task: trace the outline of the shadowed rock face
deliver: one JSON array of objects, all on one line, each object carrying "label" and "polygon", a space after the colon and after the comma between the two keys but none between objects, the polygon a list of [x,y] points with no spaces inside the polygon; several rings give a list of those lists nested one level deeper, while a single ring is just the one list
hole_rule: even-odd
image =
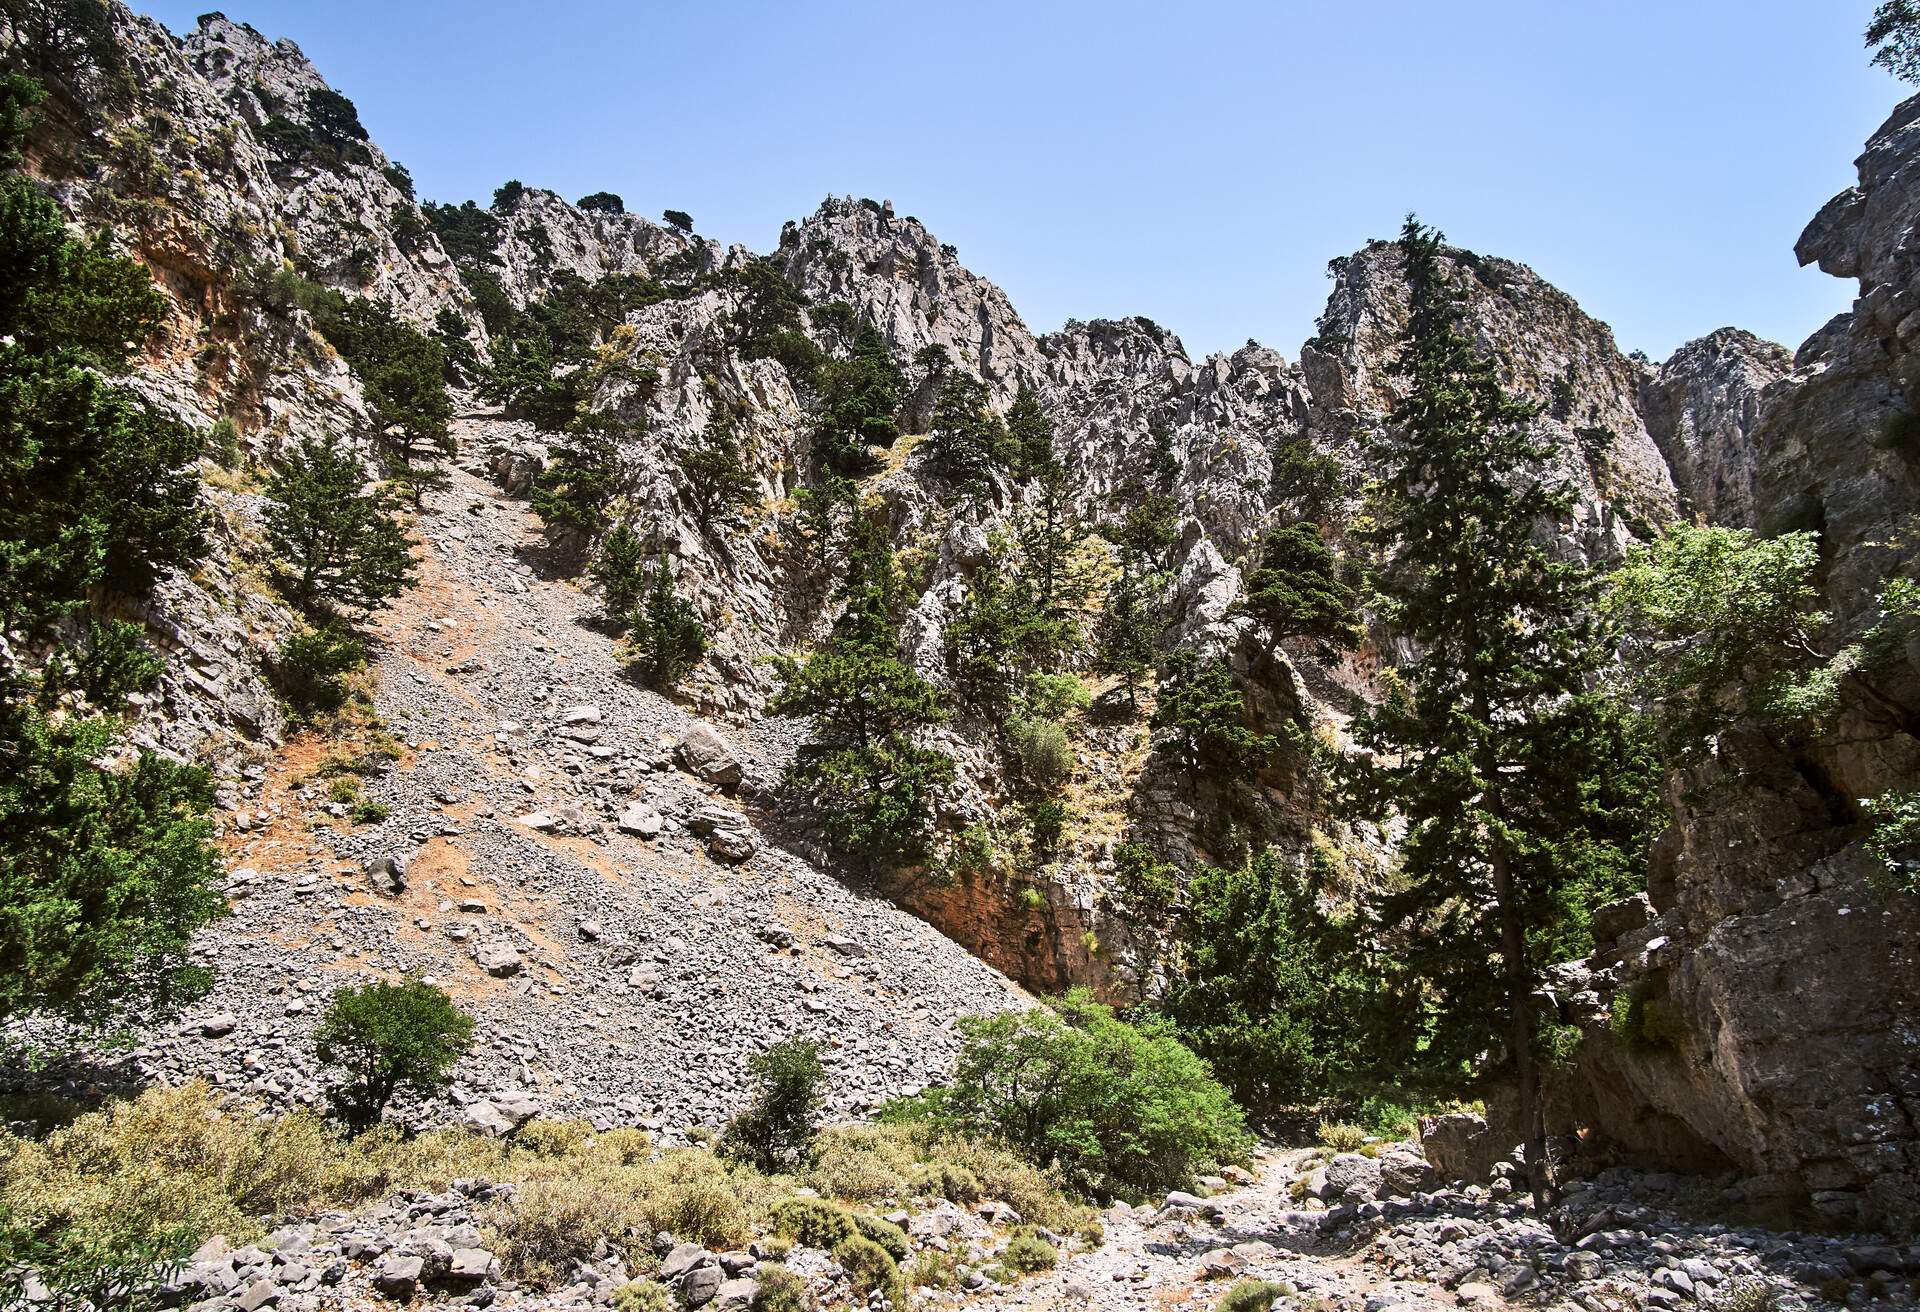
[{"label": "shadowed rock face", "polygon": [[1681,499],[1682,513],[1702,517],[1709,523],[1752,528],[1755,518],[1755,488],[1758,460],[1752,432],[1763,410],[1763,392],[1792,372],[1792,356],[1786,349],[1737,328],[1724,328],[1680,347],[1668,361],[1642,375],[1638,404],[1652,438],[1667,461]]},{"label": "shadowed rock face", "polygon": [[[1657,851],[1650,893],[1659,918],[1604,948],[1591,964],[1664,1014],[1668,1043],[1628,1048],[1597,1027],[1592,1090],[1609,1092],[1601,1128],[1631,1144],[1643,1126],[1680,1127],[1757,1178],[1757,1186],[1834,1224],[1911,1229],[1920,1218],[1920,1005],[1920,913],[1911,897],[1877,887],[1878,862],[1862,849],[1859,800],[1912,784],[1920,770],[1915,711],[1920,705],[1919,649],[1911,642],[1871,674],[1878,696],[1854,694],[1832,731],[1796,750],[1752,729],[1723,734],[1716,759],[1674,794],[1675,824]],[[1920,382],[1920,265],[1913,253],[1920,208],[1920,99],[1905,103],[1867,145],[1857,184],[1823,209],[1798,244],[1801,259],[1860,282],[1859,300],[1802,346],[1786,379],[1767,386],[1752,420],[1752,390],[1774,367],[1771,351],[1725,330],[1685,349],[1650,384],[1668,425],[1681,483],[1718,520],[1772,529],[1817,528],[1822,535],[1823,599],[1844,639],[1874,624],[1882,580],[1912,570],[1917,482],[1914,448],[1900,438]]]}]

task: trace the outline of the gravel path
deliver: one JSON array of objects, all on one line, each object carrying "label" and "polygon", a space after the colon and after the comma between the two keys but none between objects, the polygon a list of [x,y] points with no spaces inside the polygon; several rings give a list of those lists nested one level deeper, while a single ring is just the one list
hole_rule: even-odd
[{"label": "gravel path", "polygon": [[[781,739],[777,731],[717,749],[737,752],[742,782],[727,790],[676,766],[676,744],[701,722],[679,706],[622,678],[592,598],[546,569],[535,517],[470,474],[457,471],[421,521],[420,584],[380,617],[377,706],[405,750],[365,794],[391,810],[384,822],[356,826],[311,775],[332,745],[302,738],[280,752],[231,821],[229,890],[235,914],[207,933],[200,950],[221,976],[216,992],[172,1035],[139,1054],[143,1062],[277,1100],[310,1102],[319,1096],[307,1034],[331,989],[360,978],[428,974],[480,1017],[475,1053],[460,1067],[456,1104],[509,1090],[529,1095],[543,1110],[675,1132],[722,1121],[741,1101],[748,1057],[790,1033],[822,1039],[835,1111],[852,1112],[940,1076],[956,1051],[955,1018],[1023,1004],[1014,986],[923,922],[845,884],[770,841],[751,817],[778,774],[778,762],[750,755]],[[466,421],[463,446],[484,447],[486,423]],[[404,865],[403,887],[386,883],[386,858]]]}]

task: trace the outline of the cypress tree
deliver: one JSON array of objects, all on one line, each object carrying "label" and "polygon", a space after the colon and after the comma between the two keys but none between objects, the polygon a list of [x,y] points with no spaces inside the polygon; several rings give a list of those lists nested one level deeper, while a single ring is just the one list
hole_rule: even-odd
[{"label": "cypress tree", "polygon": [[1274,739],[1246,726],[1245,699],[1224,659],[1202,658],[1191,649],[1181,648],[1170,654],[1161,680],[1151,724],[1153,730],[1166,732],[1169,749],[1196,787],[1203,777],[1230,784],[1252,779],[1275,749]]},{"label": "cypress tree", "polygon": [[414,580],[412,552],[404,531],[394,518],[394,498],[384,489],[368,489],[361,458],[330,440],[308,436],[293,450],[265,488],[267,535],[292,602],[305,611],[321,605],[352,611],[368,611],[403,592]]},{"label": "cypress tree", "polygon": [[627,669],[642,682],[658,690],[671,687],[703,658],[707,648],[706,632],[693,605],[678,594],[666,557],[662,553],[648,579],[645,595],[627,618],[628,634],[622,651]]},{"label": "cypress tree", "polygon": [[1437,1015],[1427,1048],[1430,1059],[1462,1063],[1493,1048],[1517,1084],[1525,1125],[1525,1156],[1536,1205],[1549,1201],[1533,995],[1565,921],[1597,892],[1619,887],[1644,828],[1646,769],[1636,764],[1635,735],[1590,689],[1608,650],[1590,614],[1590,574],[1577,564],[1554,559],[1535,536],[1535,526],[1566,511],[1572,493],[1546,480],[1550,447],[1530,426],[1538,408],[1507,393],[1464,329],[1440,234],[1409,218],[1399,241],[1412,302],[1398,365],[1407,390],[1391,415],[1379,459],[1386,469],[1377,510],[1389,623],[1421,652],[1399,692],[1358,722],[1357,737],[1371,752],[1352,767],[1362,801],[1397,809],[1409,824],[1403,852],[1405,888],[1382,908],[1387,921],[1411,928],[1408,967],[1428,984]]},{"label": "cypress tree", "polygon": [[1337,578],[1337,561],[1315,524],[1301,522],[1270,530],[1263,541],[1259,566],[1247,577],[1245,595],[1234,604],[1233,612],[1250,616],[1266,634],[1268,655],[1287,637],[1313,638],[1324,655],[1358,646],[1363,634],[1357,615],[1355,592]]},{"label": "cypress tree", "polygon": [[1165,619],[1156,595],[1157,576],[1146,576],[1124,569],[1110,587],[1105,606],[1094,624],[1092,666],[1096,673],[1119,676],[1127,693],[1129,708],[1137,709],[1137,691],[1145,674],[1154,664]]}]

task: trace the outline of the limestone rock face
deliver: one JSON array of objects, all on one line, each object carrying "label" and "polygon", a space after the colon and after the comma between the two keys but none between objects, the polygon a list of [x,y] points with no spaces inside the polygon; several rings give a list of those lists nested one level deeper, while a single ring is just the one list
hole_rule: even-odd
[{"label": "limestone rock face", "polygon": [[[1920,771],[1920,668],[1911,642],[1872,671],[1875,697],[1851,689],[1831,731],[1795,750],[1754,729],[1722,734],[1717,757],[1673,796],[1675,824],[1657,851],[1650,894],[1658,919],[1626,930],[1591,961],[1595,979],[1638,1006],[1642,1043],[1625,1043],[1592,1024],[1595,1054],[1576,1091],[1604,1130],[1625,1142],[1677,1151],[1681,1135],[1755,1176],[1775,1195],[1831,1224],[1911,1230],[1920,1216],[1920,1043],[1909,1021],[1920,1001],[1920,907],[1876,884],[1878,861],[1863,850],[1859,800],[1910,785]],[[1878,595],[1884,579],[1911,573],[1915,547],[1910,530],[1920,475],[1900,425],[1920,394],[1920,270],[1912,251],[1920,213],[1920,98],[1904,104],[1870,142],[1859,164],[1860,183],[1824,208],[1799,242],[1801,260],[1861,281],[1859,300],[1800,349],[1789,377],[1765,388],[1748,434],[1754,458],[1752,519],[1763,529],[1818,528],[1824,564],[1823,601],[1842,640],[1856,637],[1879,618]],[[1722,395],[1744,412],[1751,385],[1772,371],[1767,354],[1728,334],[1714,334],[1659,371],[1662,386],[1693,376],[1670,393],[1682,411],[1692,398]],[[1721,413],[1713,422],[1676,422],[1677,450],[1706,455],[1717,517],[1737,523],[1741,480],[1725,453],[1741,419]]]},{"label": "limestone rock face", "polygon": [[1021,382],[1036,382],[1044,369],[1037,345],[1002,290],[963,267],[952,247],[940,244],[917,219],[895,217],[887,205],[830,197],[808,220],[784,227],[775,260],[792,283],[815,302],[846,301],[860,318],[875,325],[904,360],[930,345],[946,346],[954,363],[988,381],[995,401],[1003,407],[1011,402]]},{"label": "limestone rock face", "polygon": [[1667,362],[1642,376],[1638,400],[1649,431],[1670,466],[1684,507],[1717,524],[1752,528],[1755,517],[1755,483],[1759,459],[1752,435],[1761,413],[1763,393],[1792,370],[1792,357],[1785,349],[1737,328],[1724,328],[1681,347]]},{"label": "limestone rock face", "polygon": [[637,214],[581,210],[549,190],[526,187],[504,205],[488,211],[497,224],[496,238],[486,270],[518,308],[543,297],[551,291],[556,275],[570,274],[590,283],[615,275],[657,276],[669,272],[681,275],[708,273],[739,263],[745,252],[653,222]]}]

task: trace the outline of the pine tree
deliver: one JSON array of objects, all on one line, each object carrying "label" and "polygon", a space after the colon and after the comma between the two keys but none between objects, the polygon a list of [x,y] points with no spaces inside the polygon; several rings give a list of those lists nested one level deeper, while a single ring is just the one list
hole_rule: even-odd
[{"label": "pine tree", "polygon": [[813,455],[818,468],[842,477],[867,473],[875,464],[870,448],[891,446],[898,436],[898,416],[905,390],[905,378],[884,340],[871,325],[863,324],[856,328],[850,352],[846,359],[828,359],[818,368],[816,418],[812,441]]},{"label": "pine tree", "polygon": [[1120,520],[1108,532],[1109,539],[1121,549],[1123,566],[1136,572],[1161,571],[1169,568],[1171,548],[1179,541],[1180,514],[1177,502],[1172,496],[1133,484],[1122,490],[1118,499],[1124,508]]},{"label": "pine tree", "polygon": [[1014,469],[1026,483],[1025,496],[1016,518],[1016,530],[1023,557],[1022,573],[1039,616],[1053,631],[1045,638],[1052,650],[1037,653],[1042,664],[1053,664],[1062,652],[1077,644],[1079,636],[1075,613],[1086,596],[1091,582],[1079,560],[1086,536],[1086,525],[1078,509],[1081,480],[1077,466],[1054,450],[1052,425],[1030,389],[1022,387],[1008,417],[1008,432],[1014,455]]},{"label": "pine tree", "polygon": [[1286,638],[1311,638],[1326,659],[1335,651],[1357,648],[1363,636],[1353,590],[1338,579],[1336,558],[1324,541],[1317,526],[1302,522],[1270,530],[1263,541],[1259,566],[1247,576],[1245,595],[1233,605],[1233,612],[1250,616],[1266,634],[1268,655]]},{"label": "pine tree", "polygon": [[580,417],[570,425],[546,467],[536,479],[530,498],[531,507],[541,516],[549,537],[587,539],[606,529],[610,516],[610,507],[620,483],[620,438],[628,432],[628,426],[609,415],[595,414]]},{"label": "pine tree", "polygon": [[1363,802],[1396,808],[1409,824],[1402,852],[1405,890],[1387,901],[1385,916],[1412,929],[1409,967],[1429,983],[1438,1015],[1426,1049],[1434,1061],[1466,1060],[1504,1043],[1504,1064],[1519,1085],[1531,1190],[1542,1207],[1548,1198],[1533,999],[1549,949],[1586,891],[1619,882],[1644,823],[1646,770],[1635,766],[1634,734],[1588,687],[1608,651],[1589,615],[1589,575],[1579,566],[1553,559],[1534,529],[1567,509],[1570,493],[1545,479],[1550,448],[1530,427],[1537,407],[1510,396],[1465,331],[1441,236],[1409,219],[1399,240],[1412,302],[1398,366],[1408,388],[1390,418],[1379,461],[1387,470],[1377,511],[1389,624],[1421,650],[1404,689],[1358,722],[1358,740],[1372,751],[1353,768]]},{"label": "pine tree", "polygon": [[710,536],[718,529],[737,520],[741,511],[759,498],[759,483],[742,461],[733,410],[716,398],[711,415],[698,437],[679,453],[678,463],[685,482],[685,494],[701,531]]},{"label": "pine tree", "polygon": [[644,597],[627,618],[628,634],[622,649],[626,669],[647,686],[662,690],[673,686],[706,655],[706,631],[694,606],[679,595],[664,553],[660,556],[650,576]]},{"label": "pine tree", "polygon": [[865,516],[855,522],[849,545],[844,609],[829,638],[802,662],[783,655],[775,664],[783,686],[769,707],[772,714],[812,716],[811,739],[799,749],[787,774],[788,784],[811,795],[832,839],[842,850],[875,864],[914,861],[924,852],[932,790],[952,780],[953,762],[943,753],[914,744],[913,733],[950,717],[939,692],[900,659],[896,626],[904,591],[883,524]]},{"label": "pine tree", "polygon": [[1000,723],[1009,715],[1029,670],[1048,663],[1056,648],[1053,629],[1047,624],[1025,579],[1010,569],[1010,546],[997,535],[990,543],[988,559],[972,573],[964,597],[945,628],[948,666],[957,692],[969,703]]},{"label": "pine tree", "polygon": [[1092,666],[1096,673],[1119,676],[1127,693],[1129,708],[1137,709],[1137,691],[1146,672],[1154,666],[1165,619],[1158,601],[1158,576],[1145,576],[1124,570],[1110,587],[1103,610],[1094,624]]},{"label": "pine tree", "polygon": [[1196,787],[1203,778],[1228,786],[1246,781],[1255,776],[1275,750],[1274,740],[1247,727],[1245,699],[1224,659],[1202,658],[1190,648],[1179,648],[1169,655],[1158,690],[1150,727],[1167,734],[1167,747]]},{"label": "pine tree", "polygon": [[633,609],[648,585],[647,550],[643,538],[622,520],[608,532],[589,571],[589,577],[600,588],[603,609],[609,618],[624,619]]},{"label": "pine tree", "polygon": [[265,489],[267,536],[288,589],[289,600],[305,611],[320,605],[347,611],[369,611],[405,591],[414,581],[413,560],[405,532],[394,518],[394,498],[384,490],[366,488],[365,470],[359,457],[329,440],[309,436],[293,449]]},{"label": "pine tree", "polygon": [[988,388],[978,377],[956,371],[946,374],[936,396],[930,436],[927,445],[930,461],[946,478],[972,495],[987,486],[995,473],[1007,468],[1010,462],[1009,438],[1004,424],[988,407]]}]

